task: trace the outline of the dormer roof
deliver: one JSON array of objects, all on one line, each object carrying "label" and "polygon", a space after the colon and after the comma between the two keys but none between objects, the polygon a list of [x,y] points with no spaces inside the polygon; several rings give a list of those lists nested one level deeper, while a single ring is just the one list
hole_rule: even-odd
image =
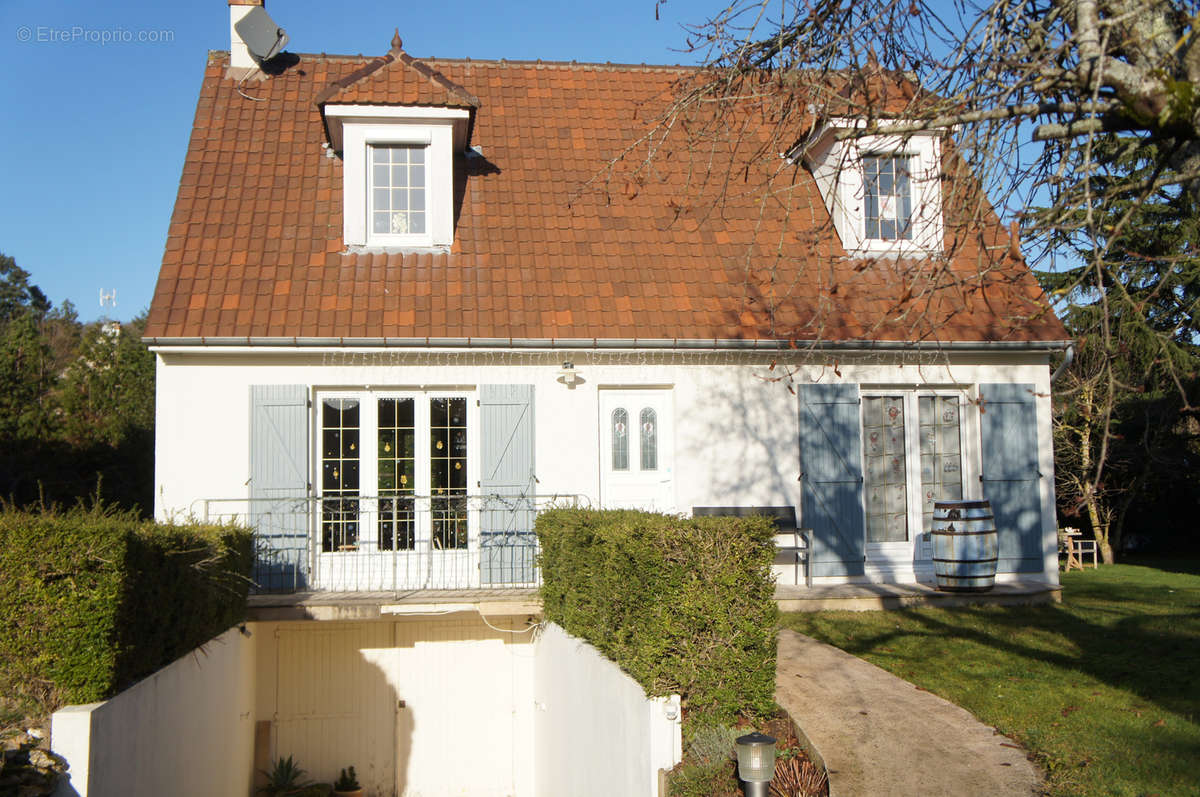
[{"label": "dormer roof", "polygon": [[361,68],[335,81],[317,95],[315,101],[318,106],[330,104],[399,105],[468,108],[472,109],[480,107],[480,100],[436,68],[404,52],[398,31],[392,40],[392,48],[386,55],[373,59]]}]

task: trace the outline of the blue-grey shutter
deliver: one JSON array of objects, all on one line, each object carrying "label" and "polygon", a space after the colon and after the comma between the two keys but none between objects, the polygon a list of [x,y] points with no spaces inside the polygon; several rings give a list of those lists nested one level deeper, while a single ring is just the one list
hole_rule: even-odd
[{"label": "blue-grey shutter", "polygon": [[1038,467],[1037,416],[1033,384],[984,384],[979,387],[982,402],[981,417],[982,468],[981,475],[983,497],[990,501],[996,520],[999,544],[998,572],[1041,572],[1044,567],[1040,479]]},{"label": "blue-grey shutter", "polygon": [[536,541],[533,531],[536,489],[534,470],[534,385],[480,385],[481,481],[481,584],[531,583],[535,580]]},{"label": "blue-grey shutter", "polygon": [[863,504],[863,488],[861,410],[858,386],[853,384],[803,384],[798,387],[799,409],[801,488],[801,527],[812,528],[812,547],[811,570],[813,576],[855,576],[864,574],[865,546],[865,522]]},{"label": "blue-grey shutter", "polygon": [[309,428],[308,389],[306,385],[253,385],[250,391],[250,497],[249,520],[257,532],[254,580],[260,591],[292,591],[305,588],[308,558],[308,472],[308,432]]}]

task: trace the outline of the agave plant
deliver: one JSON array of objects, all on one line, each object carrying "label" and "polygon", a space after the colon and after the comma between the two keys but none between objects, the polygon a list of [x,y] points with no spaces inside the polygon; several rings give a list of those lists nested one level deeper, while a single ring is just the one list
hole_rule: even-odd
[{"label": "agave plant", "polygon": [[258,792],[269,797],[275,797],[279,795],[286,795],[312,785],[312,781],[302,781],[305,771],[294,762],[293,758],[290,754],[286,759],[280,757],[271,771],[259,770],[267,779],[267,784],[259,788]]}]

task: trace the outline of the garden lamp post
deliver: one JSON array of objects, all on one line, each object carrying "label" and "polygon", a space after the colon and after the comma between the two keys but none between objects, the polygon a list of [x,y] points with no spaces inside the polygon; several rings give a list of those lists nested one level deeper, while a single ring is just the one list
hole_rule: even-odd
[{"label": "garden lamp post", "polygon": [[744,782],[744,794],[748,797],[768,797],[769,785],[774,775],[776,738],[757,732],[753,732],[736,739],[736,748],[739,778]]}]

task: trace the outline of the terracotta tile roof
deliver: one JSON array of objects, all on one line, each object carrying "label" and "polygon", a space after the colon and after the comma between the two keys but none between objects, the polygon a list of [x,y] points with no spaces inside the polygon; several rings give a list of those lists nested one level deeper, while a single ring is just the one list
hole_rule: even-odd
[{"label": "terracotta tile roof", "polygon": [[[241,85],[227,75],[228,54],[210,53],[146,333],[151,338],[522,338],[1024,341],[1061,340],[1067,336],[998,222],[969,227],[947,207],[946,236],[956,244],[948,267],[921,262],[850,259],[840,245],[812,177],[803,168],[781,170],[779,158],[746,158],[718,141],[709,151],[659,155],[639,177],[623,166],[606,172],[610,159],[628,150],[633,161],[645,156],[647,145],[637,140],[686,68],[427,59],[419,63],[397,49],[380,59],[306,55],[283,73]],[[484,157],[456,158],[457,223],[450,252],[348,251],[342,240],[342,161],[327,155],[319,102],[426,104],[476,108],[472,140]],[[767,196],[718,179],[744,170],[747,183],[769,184],[776,190]],[[750,144],[767,140],[750,125],[743,131]]]}]

